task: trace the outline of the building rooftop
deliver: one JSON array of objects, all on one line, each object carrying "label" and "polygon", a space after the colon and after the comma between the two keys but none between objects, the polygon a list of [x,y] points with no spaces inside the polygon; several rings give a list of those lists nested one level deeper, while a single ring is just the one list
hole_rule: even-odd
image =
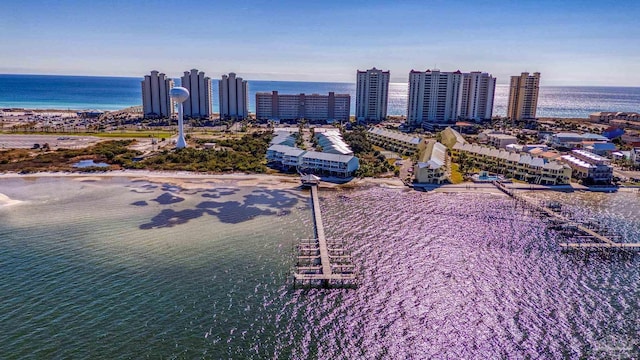
[{"label": "building rooftop", "polygon": [[293,156],[297,157],[305,153],[306,151],[298,148],[286,145],[276,144],[271,146],[266,150],[271,151],[281,152],[286,156]]},{"label": "building rooftop", "polygon": [[446,146],[438,142],[432,142],[430,145],[431,149],[430,153],[428,150],[424,152],[421,161],[417,163],[419,168],[423,168],[427,167],[431,169],[437,169],[445,165],[446,161]]},{"label": "building rooftop", "polygon": [[347,144],[343,141],[341,134],[336,130],[331,130],[314,134],[319,144],[322,148],[324,153],[325,152],[346,155],[353,155],[353,152]]},{"label": "building rooftop", "polygon": [[585,150],[573,150],[572,152],[592,160],[595,161],[607,161],[608,159],[598,155]]},{"label": "building rooftop", "polygon": [[322,152],[311,151],[307,151],[302,157],[304,159],[308,158],[317,159],[328,161],[347,163],[355,157],[352,155],[346,155],[334,154]]},{"label": "building rooftop", "polygon": [[569,155],[564,155],[560,157],[566,161],[576,165],[580,167],[587,168],[591,168],[596,167],[587,162]]},{"label": "building rooftop", "polygon": [[421,138],[417,136],[413,136],[399,132],[378,127],[373,127],[368,130],[368,132],[403,142],[412,144],[417,145],[421,142]]}]

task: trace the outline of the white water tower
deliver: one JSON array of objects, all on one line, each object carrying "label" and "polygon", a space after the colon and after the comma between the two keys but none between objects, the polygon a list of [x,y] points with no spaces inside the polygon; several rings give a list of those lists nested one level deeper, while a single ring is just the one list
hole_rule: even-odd
[{"label": "white water tower", "polygon": [[186,141],[184,136],[183,119],[183,102],[189,98],[189,92],[186,88],[182,87],[173,87],[170,91],[170,96],[173,101],[177,102],[178,106],[178,121],[179,133],[176,145],[177,149],[185,148],[187,146]]}]

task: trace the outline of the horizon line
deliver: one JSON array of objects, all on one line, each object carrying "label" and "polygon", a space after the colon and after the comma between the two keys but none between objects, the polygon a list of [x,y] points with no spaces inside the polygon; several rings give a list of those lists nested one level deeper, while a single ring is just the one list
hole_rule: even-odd
[{"label": "horizon line", "polygon": [[[28,76],[69,77],[83,77],[106,78],[119,78],[128,79],[139,78],[142,80],[146,74],[139,76],[107,75],[69,74],[25,73],[0,73],[0,76]],[[241,76],[245,81],[261,81],[268,82],[272,81],[283,82],[312,83],[322,83],[345,84],[356,84],[355,80],[351,82],[345,81],[328,81],[306,80],[293,80],[263,79],[248,79]],[[640,85],[635,86],[625,85],[606,85],[596,84],[574,85],[559,85],[540,85],[540,87],[613,87],[636,88],[640,88]],[[401,81],[390,81],[389,84],[404,84],[408,83],[408,77],[407,80]],[[496,85],[509,85],[509,82],[497,82]],[[171,77],[171,79],[179,79],[180,76],[176,77]],[[213,80],[219,80],[219,79],[209,77]],[[151,70],[148,72],[155,71],[156,70]],[[227,74],[223,74],[219,76],[226,75]]]}]

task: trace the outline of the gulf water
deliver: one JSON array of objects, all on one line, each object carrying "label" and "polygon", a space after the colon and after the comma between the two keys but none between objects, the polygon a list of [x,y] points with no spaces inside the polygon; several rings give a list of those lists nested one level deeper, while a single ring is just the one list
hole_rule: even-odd
[{"label": "gulf water", "polygon": [[[294,188],[281,190],[230,183],[202,181],[185,186],[120,179],[0,178],[4,201],[0,211],[0,350],[1,358],[166,358],[309,359],[544,358],[632,358],[640,356],[639,256],[565,254],[558,250],[559,237],[539,219],[515,208],[511,199],[491,194],[439,194],[380,188],[319,192],[327,237],[344,238],[358,268],[360,284],[356,289],[293,289],[290,276],[294,261],[293,244],[313,233],[308,193]],[[559,200],[578,217],[601,219],[619,232],[623,241],[638,241],[640,233],[640,199],[636,193],[597,194],[589,193],[534,193],[526,196]]]},{"label": "gulf water", "polygon": [[[116,110],[141,104],[141,78],[70,76],[25,75],[0,75],[0,107],[6,108],[53,109],[85,109]],[[640,111],[640,88],[634,87],[552,87],[543,86],[540,90],[538,109],[538,117],[585,118],[595,111]],[[265,81],[249,80],[249,110],[255,113],[255,93],[277,91],[284,94],[313,93],[326,94],[330,91],[350,94],[352,102],[351,107],[352,116],[355,111],[355,83],[290,82],[286,81]],[[388,110],[389,115],[406,115],[407,107],[407,83],[402,83],[390,83]],[[494,116],[502,116],[506,114],[508,95],[508,85],[497,85],[494,103]],[[213,80],[213,111],[218,112],[218,89],[217,80]]]}]

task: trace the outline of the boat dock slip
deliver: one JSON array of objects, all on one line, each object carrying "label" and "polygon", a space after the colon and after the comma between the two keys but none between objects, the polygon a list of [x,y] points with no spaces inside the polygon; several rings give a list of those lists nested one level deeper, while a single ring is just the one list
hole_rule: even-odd
[{"label": "boat dock slip", "polygon": [[311,201],[314,224],[314,239],[302,239],[297,247],[297,260],[296,269],[294,273],[294,284],[299,280],[302,284],[315,285],[319,285],[325,287],[336,285],[342,286],[347,285],[354,285],[356,277],[355,268],[351,260],[351,256],[342,241],[334,239],[326,239],[321,213],[318,194],[318,187],[316,183],[311,186]]},{"label": "boat dock slip", "polygon": [[493,183],[497,188],[505,193],[524,206],[541,214],[547,217],[552,225],[550,228],[560,229],[563,235],[566,234],[575,239],[587,239],[591,242],[564,242],[559,245],[564,250],[613,250],[640,251],[640,243],[629,243],[617,242],[612,239],[618,235],[610,235],[608,229],[592,229],[587,225],[579,223],[560,213],[561,208],[560,204],[541,205],[530,199],[517,195],[500,182],[494,181]]}]

